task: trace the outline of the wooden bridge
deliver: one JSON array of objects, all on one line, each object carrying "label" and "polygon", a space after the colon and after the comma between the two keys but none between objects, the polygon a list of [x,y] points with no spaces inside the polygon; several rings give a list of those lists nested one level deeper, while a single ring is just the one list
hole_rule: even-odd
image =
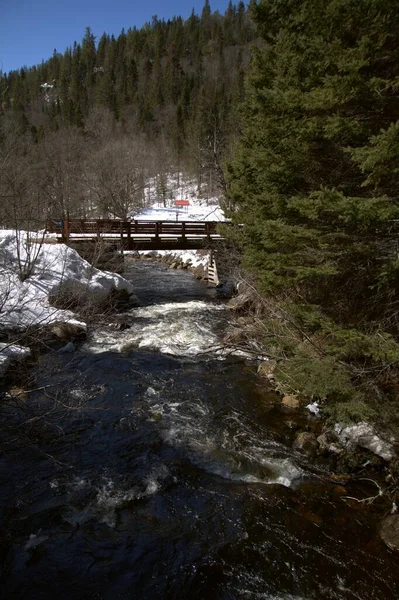
[{"label": "wooden bridge", "polygon": [[120,250],[161,250],[184,249],[200,249],[209,246],[211,242],[216,242],[223,239],[217,232],[217,223],[206,221],[148,221],[136,220],[130,221],[95,219],[66,219],[58,221],[50,221],[47,225],[47,232],[56,234],[59,242],[76,245],[102,241],[118,244]]}]

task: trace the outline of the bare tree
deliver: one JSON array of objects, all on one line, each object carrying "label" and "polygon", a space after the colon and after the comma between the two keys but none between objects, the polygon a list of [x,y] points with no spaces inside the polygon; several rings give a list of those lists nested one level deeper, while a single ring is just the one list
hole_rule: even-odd
[{"label": "bare tree", "polygon": [[144,192],[149,173],[150,154],[145,140],[139,137],[130,137],[124,136],[104,143],[91,158],[92,190],[98,202],[98,208],[103,217],[109,217],[125,219],[132,213],[142,208],[145,203],[145,197]]},{"label": "bare tree", "polygon": [[18,274],[21,281],[29,277],[34,267],[44,239],[44,229],[50,208],[45,199],[45,190],[47,177],[37,156],[37,148],[33,145],[14,127],[12,123],[5,120],[2,124],[0,152],[0,196],[1,200],[0,217],[0,225],[4,228],[12,229],[15,234],[18,263]]},{"label": "bare tree", "polygon": [[41,162],[46,173],[46,181],[45,192],[47,204],[51,207],[52,216],[57,219],[69,215],[78,217],[85,216],[85,200],[86,188],[84,182],[84,167],[86,146],[82,132],[75,127],[69,127],[57,132],[48,133],[39,149]]},{"label": "bare tree", "polygon": [[97,106],[91,110],[84,124],[84,130],[92,142],[94,142],[102,144],[110,140],[114,135],[116,127],[114,116],[110,110],[103,106]]}]

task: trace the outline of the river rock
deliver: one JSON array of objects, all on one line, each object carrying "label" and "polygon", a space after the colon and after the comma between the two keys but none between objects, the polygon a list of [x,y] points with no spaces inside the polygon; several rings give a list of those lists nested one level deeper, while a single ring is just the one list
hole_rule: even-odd
[{"label": "river rock", "polygon": [[343,452],[343,448],[339,444],[337,435],[332,431],[330,430],[323,433],[317,437],[317,441],[320,449],[323,453],[339,455]]},{"label": "river rock", "polygon": [[341,444],[350,449],[357,446],[364,448],[387,461],[392,460],[395,456],[393,444],[380,438],[376,433],[373,426],[365,422],[362,422],[355,425],[346,426],[341,424],[336,424],[334,429]]},{"label": "river rock", "polygon": [[313,457],[315,456],[318,450],[318,444],[315,435],[309,432],[301,432],[297,434],[297,435],[293,444],[293,449],[298,451],[308,456]]},{"label": "river rock", "polygon": [[300,404],[300,401],[298,397],[294,395],[288,395],[283,397],[282,402],[283,405],[290,408],[299,408]]},{"label": "river rock", "polygon": [[73,343],[72,342],[68,342],[67,344],[60,349],[58,351],[59,354],[63,354],[75,352],[75,347]]},{"label": "river rock", "polygon": [[390,515],[383,519],[380,529],[380,537],[390,548],[394,549],[399,550],[399,515],[395,514],[396,515]]},{"label": "river rock", "polygon": [[61,322],[55,324],[51,326],[50,331],[53,335],[62,341],[69,341],[86,335],[86,326],[82,323],[79,324],[75,323]]},{"label": "river rock", "polygon": [[238,295],[233,298],[231,298],[227,305],[229,309],[239,312],[248,309],[251,305],[253,301],[252,296],[248,293],[244,293]]}]

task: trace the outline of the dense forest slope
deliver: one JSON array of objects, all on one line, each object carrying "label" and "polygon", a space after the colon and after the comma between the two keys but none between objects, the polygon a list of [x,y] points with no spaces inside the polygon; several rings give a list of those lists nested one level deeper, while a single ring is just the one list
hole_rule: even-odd
[{"label": "dense forest slope", "polygon": [[[117,38],[104,34],[97,41],[88,27],[81,44],[75,43],[62,54],[56,53],[40,65],[9,73],[0,77],[1,119],[1,136],[6,170],[14,171],[11,178],[4,174],[2,196],[13,199],[13,203],[27,203],[18,199],[29,181],[39,188],[30,195],[41,195],[42,208],[58,214],[69,212],[77,216],[91,213],[95,205],[101,214],[126,215],[130,204],[141,203],[145,181],[153,174],[159,175],[160,196],[165,197],[166,173],[173,171],[188,171],[212,188],[223,191],[226,185],[222,165],[236,132],[237,108],[243,97],[244,74],[249,62],[250,45],[255,35],[252,21],[243,2],[229,5],[224,15],[213,13],[207,0],[199,17],[194,12],[186,22],[179,17],[166,21],[155,18],[142,28],[123,31]],[[43,166],[47,177],[39,173]]]},{"label": "dense forest slope", "polygon": [[234,219],[245,224],[240,242],[244,252],[245,266],[251,271],[267,305],[264,341],[282,363],[279,382],[287,391],[300,392],[319,400],[329,399],[326,408],[341,418],[363,419],[377,416],[390,425],[399,424],[397,395],[399,348],[399,262],[398,258],[399,178],[399,47],[397,35],[399,28],[398,6],[396,0],[311,0],[295,1],[261,0],[253,8],[254,20],[264,43],[255,48],[248,78],[243,116],[243,134],[236,154],[229,168],[230,196],[238,208]]}]

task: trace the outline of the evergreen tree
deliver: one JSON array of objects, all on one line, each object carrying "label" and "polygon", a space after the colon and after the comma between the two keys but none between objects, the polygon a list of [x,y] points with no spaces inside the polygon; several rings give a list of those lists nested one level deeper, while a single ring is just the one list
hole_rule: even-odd
[{"label": "evergreen tree", "polygon": [[[399,107],[394,99],[399,69],[399,48],[395,40],[399,27],[399,15],[396,0],[304,0],[299,3],[286,0],[261,0],[251,6],[256,24],[265,44],[254,49],[243,110],[242,136],[236,158],[230,166],[230,196],[238,208],[235,219],[245,225],[243,244],[246,265],[255,273],[264,293],[291,299],[291,314],[300,314],[300,323],[307,336],[317,333],[324,341],[323,353],[350,359],[381,361],[384,354],[393,350],[389,333],[398,334],[399,270],[396,247],[396,220],[399,216],[399,171],[396,166],[399,155]],[[385,346],[374,335],[365,336],[378,328]],[[399,357],[399,350],[394,348],[392,356]]]},{"label": "evergreen tree", "polygon": [[[205,1],[200,18],[193,12],[186,22],[179,16],[166,21],[155,17],[143,27],[123,30],[117,39],[104,33],[97,42],[90,28],[86,28],[81,44],[76,43],[62,55],[54,51],[53,56],[37,67],[14,72],[3,78],[1,108],[13,114],[22,131],[30,131],[35,140],[50,130],[72,125],[82,127],[94,110],[104,108],[112,112],[115,119],[134,129],[137,125],[151,137],[164,136],[168,147],[172,148],[183,169],[194,163],[209,174],[212,161],[203,157],[197,162],[198,147],[203,152],[213,138],[217,121],[218,139],[228,140],[236,131],[231,125],[231,115],[236,113],[236,105],[241,98],[236,86],[242,86],[244,58],[240,63],[237,57],[246,55],[247,32],[242,34],[243,46],[239,45],[240,27],[248,28],[248,20],[244,4],[240,3],[237,9],[231,1],[224,16],[212,12],[209,1]],[[194,131],[198,146],[194,152],[192,141],[188,137],[188,131]],[[206,110],[199,110],[203,104],[202,93],[209,97],[205,100]],[[228,145],[223,142],[223,156]],[[214,103],[220,100],[220,110]],[[44,82],[52,86],[43,88]]]}]

